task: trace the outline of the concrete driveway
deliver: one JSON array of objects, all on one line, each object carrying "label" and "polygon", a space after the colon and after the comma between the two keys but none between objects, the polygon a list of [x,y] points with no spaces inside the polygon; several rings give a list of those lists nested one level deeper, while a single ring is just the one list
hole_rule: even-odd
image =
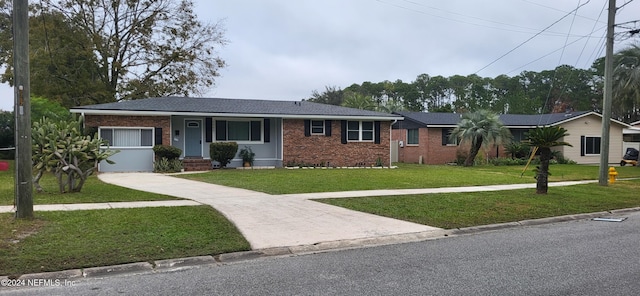
[{"label": "concrete driveway", "polygon": [[[439,228],[373,215],[308,200],[314,198],[314,194],[294,195],[271,195],[263,193],[184,179],[155,173],[105,173],[97,176],[104,182],[133,189],[189,199],[213,207],[232,221],[254,249],[308,245],[336,241],[378,238],[402,234],[415,234],[440,231]],[[326,193],[318,195],[326,198]]]}]

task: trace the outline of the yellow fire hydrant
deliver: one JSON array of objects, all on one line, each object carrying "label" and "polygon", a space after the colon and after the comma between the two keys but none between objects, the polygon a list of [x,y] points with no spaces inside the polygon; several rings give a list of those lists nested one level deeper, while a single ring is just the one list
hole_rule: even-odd
[{"label": "yellow fire hydrant", "polygon": [[608,172],[609,178],[609,183],[611,184],[615,183],[618,173],[613,166],[609,168],[609,174]]}]

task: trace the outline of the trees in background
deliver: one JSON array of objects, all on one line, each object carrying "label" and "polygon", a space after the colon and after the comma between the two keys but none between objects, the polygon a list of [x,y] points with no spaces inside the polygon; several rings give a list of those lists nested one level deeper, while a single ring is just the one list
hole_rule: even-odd
[{"label": "trees in background", "polygon": [[[220,24],[207,24],[199,21],[193,9],[194,5],[192,0],[141,0],[125,1],[113,0],[103,1],[81,0],[45,0],[31,6],[30,27],[31,93],[60,103],[65,107],[147,97],[200,94],[215,84],[215,79],[226,64],[217,54],[217,49],[225,45],[224,30]],[[0,65],[6,68],[1,81],[13,83],[12,70],[11,1],[0,0]]]},{"label": "trees in background", "polygon": [[616,117],[628,122],[633,122],[640,119],[640,45],[634,45],[615,54],[614,59],[613,83],[614,87],[614,101],[612,111]]},{"label": "trees in background", "polygon": [[466,76],[458,75],[448,77],[419,74],[413,82],[405,82],[401,80],[374,83],[366,81],[361,84],[353,84],[343,90],[334,86],[321,93],[313,91],[310,101],[385,112],[389,110],[401,110],[432,112],[449,112],[464,113],[484,109],[500,114],[526,114],[555,113],[576,110],[601,112],[603,79],[595,63],[593,68],[586,70],[566,65],[562,65],[553,70],[547,70],[539,72],[525,71],[515,76],[500,75],[494,78],[481,77],[474,74]]}]

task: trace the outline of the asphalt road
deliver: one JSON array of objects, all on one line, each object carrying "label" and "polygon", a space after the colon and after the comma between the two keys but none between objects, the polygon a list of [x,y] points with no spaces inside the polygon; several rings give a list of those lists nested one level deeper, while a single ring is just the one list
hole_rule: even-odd
[{"label": "asphalt road", "polygon": [[284,257],[274,257],[251,260],[220,266],[202,266],[176,271],[78,280],[73,287],[36,287],[0,290],[0,295],[636,295],[640,294],[640,212],[621,216],[629,218],[622,222],[603,222],[588,220],[515,228],[457,236],[421,242]]}]

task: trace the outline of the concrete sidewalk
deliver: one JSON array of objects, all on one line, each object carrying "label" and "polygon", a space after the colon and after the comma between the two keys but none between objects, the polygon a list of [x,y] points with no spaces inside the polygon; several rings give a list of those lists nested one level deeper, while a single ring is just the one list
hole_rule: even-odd
[{"label": "concrete sidewalk", "polygon": [[[85,210],[113,209],[120,208],[132,208],[155,207],[194,206],[201,205],[203,204],[190,200],[166,200],[162,201],[146,201],[124,202],[93,203],[69,204],[54,204],[34,205],[34,211],[62,211]],[[4,213],[15,212],[15,206],[0,206],[0,213]]]},{"label": "concrete sidewalk", "polygon": [[[537,188],[535,183],[528,183],[526,184],[492,185],[480,186],[450,187],[433,188],[411,189],[395,189],[373,190],[349,191],[296,194],[277,195],[281,197],[285,197],[303,199],[343,198],[357,197],[376,196],[410,195],[415,194],[455,193],[476,192],[494,191],[511,190],[533,188]],[[566,186],[593,183],[599,182],[596,180],[586,180],[584,181],[576,181],[554,182],[549,183],[549,187]]]}]

